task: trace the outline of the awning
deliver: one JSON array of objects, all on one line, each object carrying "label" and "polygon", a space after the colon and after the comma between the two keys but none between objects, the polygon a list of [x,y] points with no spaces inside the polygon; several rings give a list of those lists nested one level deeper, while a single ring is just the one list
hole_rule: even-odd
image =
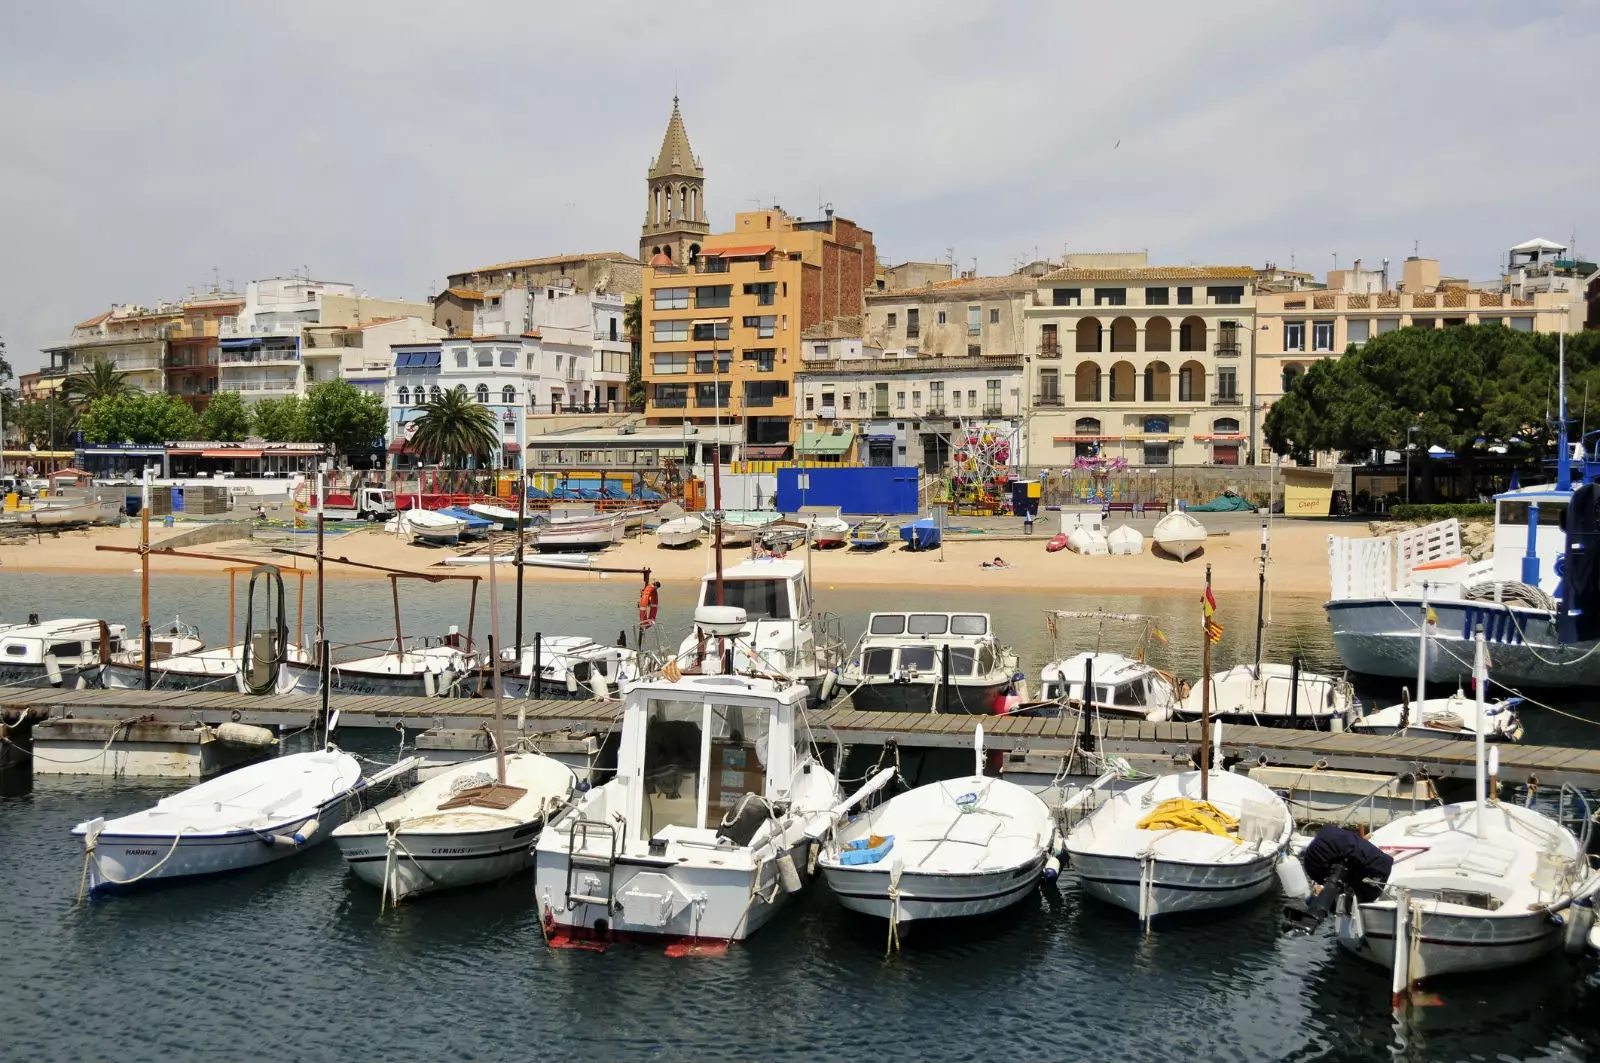
[{"label": "awning", "polygon": [[205,455],[205,447],[192,446],[171,445],[166,451],[169,456],[190,455]]},{"label": "awning", "polygon": [[769,244],[735,246],[705,250],[701,252],[702,257],[759,257],[775,251],[775,245]]},{"label": "awning", "polygon": [[503,442],[501,450],[505,453],[520,453],[522,448],[519,443],[513,441]]},{"label": "awning", "polygon": [[409,441],[397,440],[389,444],[386,451],[391,454],[407,454],[416,453],[415,449]]},{"label": "awning", "polygon": [[854,440],[854,431],[846,431],[841,433],[825,432],[804,432],[797,448],[797,453],[841,456],[849,452]]},{"label": "awning", "polygon": [[869,443],[892,443],[896,441],[897,437],[894,433],[870,433],[865,437]]},{"label": "awning", "polygon": [[1242,433],[1216,433],[1212,434],[1197,434],[1193,437],[1196,441],[1226,443],[1245,442],[1247,437]]},{"label": "awning", "polygon": [[201,456],[207,458],[219,458],[224,459],[247,458],[251,459],[261,457],[262,453],[259,449],[240,449],[227,448],[205,450],[201,452]]},{"label": "awning", "polygon": [[1069,435],[1053,437],[1053,442],[1058,444],[1065,443],[1094,442],[1119,442],[1124,441],[1125,437],[1121,435]]},{"label": "awning", "polygon": [[749,460],[781,460],[787,456],[790,448],[789,443],[778,445],[745,445],[744,450],[744,459]]}]

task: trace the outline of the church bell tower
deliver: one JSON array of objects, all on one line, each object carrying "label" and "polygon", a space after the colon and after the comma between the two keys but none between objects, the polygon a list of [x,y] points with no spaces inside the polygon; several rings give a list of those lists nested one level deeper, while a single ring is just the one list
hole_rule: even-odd
[{"label": "church bell tower", "polygon": [[639,259],[648,264],[663,254],[675,265],[687,265],[697,256],[710,229],[704,205],[704,171],[691,149],[679,108],[678,96],[673,97],[673,108],[659,153],[647,175],[647,207],[642,230]]}]

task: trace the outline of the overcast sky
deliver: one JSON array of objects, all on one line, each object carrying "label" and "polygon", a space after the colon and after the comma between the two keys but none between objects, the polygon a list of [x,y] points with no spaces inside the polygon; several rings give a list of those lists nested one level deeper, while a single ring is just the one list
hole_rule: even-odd
[{"label": "overcast sky", "polygon": [[873,231],[883,260],[946,258],[989,274],[1068,250],[1148,249],[1155,263],[1296,264],[1307,271],[1420,253],[1441,259],[1446,274],[1493,277],[1506,247],[1538,234],[1600,254],[1600,149],[1589,66],[1600,51],[1600,5],[1586,1],[1262,4],[1012,2],[614,3],[87,3],[53,0],[0,6],[0,329],[19,372],[39,365],[38,348],[117,301],[147,302],[307,267],[315,278],[352,282],[379,297],[425,298],[450,271],[567,251],[637,250],[645,177],[678,90],[693,147],[704,163],[713,228],[728,228],[734,211],[774,202],[808,217],[824,202]]}]

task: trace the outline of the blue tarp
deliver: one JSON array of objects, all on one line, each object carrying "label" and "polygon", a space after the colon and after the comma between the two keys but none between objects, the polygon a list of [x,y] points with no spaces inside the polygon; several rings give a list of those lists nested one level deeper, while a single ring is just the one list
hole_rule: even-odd
[{"label": "blue tarp", "polygon": [[528,490],[528,498],[535,500],[546,500],[551,497],[550,493],[543,490],[537,487],[529,485]]},{"label": "blue tarp", "polygon": [[455,507],[447,507],[438,511],[443,514],[466,522],[468,529],[472,531],[485,530],[493,526],[495,522],[463,508]]}]

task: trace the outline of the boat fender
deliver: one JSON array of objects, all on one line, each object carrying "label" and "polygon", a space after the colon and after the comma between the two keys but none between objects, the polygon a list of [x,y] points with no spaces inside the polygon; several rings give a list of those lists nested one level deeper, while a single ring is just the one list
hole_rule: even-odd
[{"label": "boat fender", "polygon": [[824,676],[821,682],[819,693],[819,701],[824,702],[828,701],[832,696],[837,684],[837,672],[830,670]]},{"label": "boat fender", "polygon": [[1064,838],[1059,828],[1052,831],[1052,835],[1049,850],[1050,854],[1057,857],[1062,857],[1065,853],[1065,847]]},{"label": "boat fender", "polygon": [[1311,885],[1300,860],[1284,852],[1277,859],[1275,869],[1283,892],[1289,897],[1298,901],[1304,901],[1311,896]]},{"label": "boat fender", "polygon": [[43,659],[44,666],[51,687],[61,687],[63,678],[60,662],[52,655],[46,654]]},{"label": "boat fender", "polygon": [[788,893],[798,892],[803,887],[803,882],[790,852],[784,852],[777,860],[778,875],[784,891]]},{"label": "boat fender", "polygon": [[1047,857],[1043,867],[1042,875],[1045,881],[1050,882],[1056,881],[1060,872],[1060,861],[1058,857],[1053,854]]},{"label": "boat fender", "polygon": [[569,694],[575,694],[578,690],[578,684],[575,674],[569,669],[566,678],[566,688]]},{"label": "boat fender", "polygon": [[822,847],[819,841],[813,840],[808,847],[807,868],[807,874],[814,876],[816,872],[818,862]]},{"label": "boat fender", "polygon": [[269,728],[234,722],[225,722],[215,727],[215,739],[223,744],[248,748],[258,748],[269,747],[277,744],[277,738]]},{"label": "boat fender", "polygon": [[1573,902],[1565,915],[1565,927],[1563,933],[1563,947],[1567,955],[1574,956],[1581,954],[1586,948],[1596,921],[1596,915],[1593,898],[1583,897]]},{"label": "boat fender", "polygon": [[311,819],[300,825],[293,833],[266,835],[262,837],[263,841],[271,846],[282,848],[297,848],[306,844],[317,831],[319,824],[316,819]]},{"label": "boat fender", "polygon": [[438,690],[437,678],[432,671],[424,670],[422,674],[422,679],[425,696],[430,697],[437,696]]}]

